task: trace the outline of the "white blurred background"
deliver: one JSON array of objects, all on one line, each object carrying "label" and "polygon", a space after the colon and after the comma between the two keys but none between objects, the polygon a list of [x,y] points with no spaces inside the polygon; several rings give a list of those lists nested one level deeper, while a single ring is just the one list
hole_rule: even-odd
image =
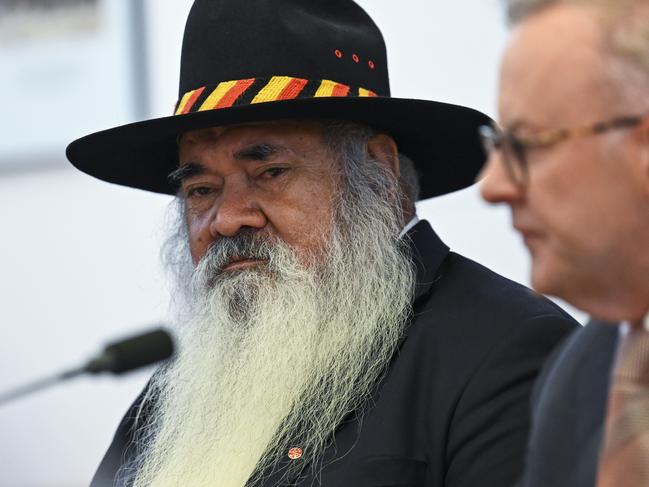
[{"label": "white blurred background", "polygon": [[[53,16],[41,20],[36,39],[19,31],[0,9],[0,83],[4,99],[0,127],[0,390],[84,361],[105,342],[137,331],[166,318],[168,297],[158,259],[159,245],[164,236],[163,217],[171,198],[103,183],[76,171],[64,161],[65,143],[87,132],[143,118],[169,115],[176,100],[181,38],[191,0],[142,0],[144,27],[129,35],[135,0],[94,0],[94,14],[61,24],[77,33],[63,36],[51,24],[62,20]],[[446,101],[471,106],[496,117],[497,64],[507,36],[498,0],[358,0],[383,30],[387,45],[393,95]],[[111,439],[117,423],[150,374],[150,370],[118,379],[109,377],[77,380],[0,408],[0,486],[87,486]],[[509,213],[503,208],[486,207],[474,188],[419,204],[419,216],[428,219],[451,248],[519,282],[528,283],[528,260],[522,243],[509,227]],[[91,34],[101,28],[111,35],[96,41]],[[147,53],[135,66],[127,54]],[[14,3],[18,0],[0,0],[0,5]],[[43,36],[44,26],[53,31]]]}]

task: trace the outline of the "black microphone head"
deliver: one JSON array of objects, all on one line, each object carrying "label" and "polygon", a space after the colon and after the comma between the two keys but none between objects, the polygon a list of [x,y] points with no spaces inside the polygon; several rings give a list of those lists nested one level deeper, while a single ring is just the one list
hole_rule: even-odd
[{"label": "black microphone head", "polygon": [[174,349],[173,339],[168,332],[162,329],[157,330],[109,344],[99,356],[89,362],[85,369],[88,372],[95,373],[107,371],[119,374],[152,364],[159,361],[167,359],[172,356]]}]

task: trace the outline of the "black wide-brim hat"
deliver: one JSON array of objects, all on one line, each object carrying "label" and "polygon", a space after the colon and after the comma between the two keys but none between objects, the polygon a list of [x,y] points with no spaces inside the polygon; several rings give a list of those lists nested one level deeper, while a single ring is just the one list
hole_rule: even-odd
[{"label": "black wide-brim hat", "polygon": [[130,124],[95,133],[72,142],[67,149],[67,158],[80,170],[105,181],[156,192],[174,194],[176,190],[168,180],[168,175],[178,167],[177,136],[185,132],[209,127],[288,119],[342,120],[361,123],[390,134],[397,143],[399,150],[413,160],[419,175],[422,199],[454,191],[472,185],[486,159],[476,131],[479,126],[491,122],[487,116],[469,108],[432,101],[392,98],[390,92],[385,45],[380,31],[366,12],[351,0],[195,0],[187,21],[182,51],[179,96],[174,115]]}]

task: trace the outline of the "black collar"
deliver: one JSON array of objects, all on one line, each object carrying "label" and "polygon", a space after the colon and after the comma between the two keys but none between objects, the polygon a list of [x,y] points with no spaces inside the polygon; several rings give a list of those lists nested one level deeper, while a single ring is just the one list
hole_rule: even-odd
[{"label": "black collar", "polygon": [[411,253],[413,262],[416,268],[416,281],[414,302],[415,304],[430,293],[431,288],[437,277],[440,266],[449,253],[449,248],[438,236],[434,231],[428,221],[422,220],[410,229],[404,238],[409,239]]}]

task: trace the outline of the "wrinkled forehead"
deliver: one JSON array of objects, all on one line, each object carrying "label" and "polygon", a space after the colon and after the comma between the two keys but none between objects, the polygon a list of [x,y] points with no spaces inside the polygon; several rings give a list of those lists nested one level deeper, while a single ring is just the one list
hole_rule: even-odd
[{"label": "wrinkled forehead", "polygon": [[608,56],[603,55],[602,26],[598,10],[591,7],[569,3],[552,6],[525,19],[514,29],[503,58],[501,70],[499,109],[501,121],[505,126],[515,124],[520,120],[542,127],[553,127],[582,123],[605,116],[605,112],[610,110],[610,80],[607,69]]},{"label": "wrinkled forehead", "polygon": [[168,175],[168,180],[178,189],[191,178],[210,174],[237,173],[278,163],[299,166],[302,172],[312,173],[316,171],[333,174],[338,172],[332,171],[339,167],[339,159],[336,149],[325,140],[325,127],[320,121],[276,121],[212,127],[185,132],[178,140],[178,167]]}]

